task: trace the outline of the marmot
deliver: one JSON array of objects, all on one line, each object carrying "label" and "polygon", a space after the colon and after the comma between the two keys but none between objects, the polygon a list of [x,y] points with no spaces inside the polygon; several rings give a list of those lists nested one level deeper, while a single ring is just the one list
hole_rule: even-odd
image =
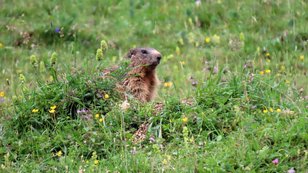
[{"label": "marmot", "polygon": [[126,91],[131,94],[137,99],[142,102],[148,102],[152,100],[156,95],[156,89],[159,83],[158,79],[155,72],[156,66],[159,64],[162,57],[161,53],[156,50],[152,48],[134,48],[129,51],[126,57],[130,59],[130,67],[132,68],[128,73],[123,83],[123,85]]}]

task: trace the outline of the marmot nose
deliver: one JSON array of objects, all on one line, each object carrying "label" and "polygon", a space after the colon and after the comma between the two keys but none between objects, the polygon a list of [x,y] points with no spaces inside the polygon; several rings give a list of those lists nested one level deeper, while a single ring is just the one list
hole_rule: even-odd
[{"label": "marmot nose", "polygon": [[157,56],[157,60],[160,61],[161,60],[161,56]]}]

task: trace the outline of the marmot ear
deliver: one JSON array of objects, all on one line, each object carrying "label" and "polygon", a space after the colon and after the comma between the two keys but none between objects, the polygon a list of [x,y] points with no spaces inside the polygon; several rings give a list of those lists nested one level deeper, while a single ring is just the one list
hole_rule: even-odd
[{"label": "marmot ear", "polygon": [[133,58],[131,57],[136,54],[136,49],[131,49],[127,54],[125,57],[131,59],[129,58]]}]

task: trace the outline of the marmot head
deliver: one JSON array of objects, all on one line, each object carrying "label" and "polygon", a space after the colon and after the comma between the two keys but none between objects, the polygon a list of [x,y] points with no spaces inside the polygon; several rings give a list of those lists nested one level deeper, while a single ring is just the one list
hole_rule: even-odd
[{"label": "marmot head", "polygon": [[133,48],[135,49],[131,49],[127,55],[125,56],[131,60],[131,66],[133,67],[137,67],[139,66],[145,68],[149,70],[154,70],[158,64],[159,64],[162,57],[161,53],[156,50],[157,49],[151,48]]}]

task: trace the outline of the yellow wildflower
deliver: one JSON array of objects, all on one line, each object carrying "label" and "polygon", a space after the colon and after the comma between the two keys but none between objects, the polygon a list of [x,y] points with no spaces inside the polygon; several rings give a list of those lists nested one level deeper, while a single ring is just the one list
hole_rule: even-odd
[{"label": "yellow wildflower", "polygon": [[164,85],[164,87],[170,87],[174,84],[171,82],[165,82]]},{"label": "yellow wildflower", "polygon": [[49,109],[49,113],[55,113],[55,109],[51,109],[50,111]]},{"label": "yellow wildflower", "polygon": [[269,74],[271,71],[272,70],[269,69],[265,70],[265,73]]},{"label": "yellow wildflower", "polygon": [[107,95],[106,93],[104,96],[105,99],[108,99],[109,97],[108,93]]},{"label": "yellow wildflower", "polygon": [[3,48],[4,47],[2,43],[0,43],[0,48]]},{"label": "yellow wildflower", "polygon": [[99,114],[95,114],[95,118],[98,119],[99,118]]},{"label": "yellow wildflower", "polygon": [[0,93],[0,97],[4,97],[5,95],[5,94],[2,90]]},{"label": "yellow wildflower", "polygon": [[301,61],[304,61],[304,55],[300,55],[299,58]]},{"label": "yellow wildflower", "polygon": [[181,66],[182,65],[185,65],[186,64],[185,61],[180,61]]},{"label": "yellow wildflower", "polygon": [[271,112],[274,112],[273,108],[269,108],[270,113]]},{"label": "yellow wildflower", "polygon": [[50,107],[51,110],[55,110],[57,107],[58,106],[54,105]]},{"label": "yellow wildflower", "polygon": [[40,109],[32,109],[32,113],[37,113],[39,110]]},{"label": "yellow wildflower", "polygon": [[282,112],[281,111],[281,109],[279,108],[275,111],[278,113]]},{"label": "yellow wildflower", "polygon": [[285,80],[286,85],[287,84],[290,84],[290,81],[289,80]]},{"label": "yellow wildflower", "polygon": [[55,154],[59,157],[61,157],[63,153],[62,152],[61,150],[59,151]]},{"label": "yellow wildflower", "polygon": [[264,71],[260,71],[259,73],[260,75],[264,75]]},{"label": "yellow wildflower", "polygon": [[94,160],[94,164],[97,165],[99,164],[99,160],[95,159],[97,160]]},{"label": "yellow wildflower", "polygon": [[211,40],[210,37],[206,37],[205,39],[205,43],[210,43]]},{"label": "yellow wildflower", "polygon": [[104,120],[104,118],[100,118],[99,121],[99,122],[103,122]]},{"label": "yellow wildflower", "polygon": [[270,53],[268,51],[265,55],[266,57],[270,57]]},{"label": "yellow wildflower", "polygon": [[187,123],[188,122],[188,118],[187,117],[183,117],[182,120],[183,123]]},{"label": "yellow wildflower", "polygon": [[269,110],[265,109],[264,108],[263,113],[268,113],[268,111]]},{"label": "yellow wildflower", "polygon": [[270,59],[266,59],[266,62],[270,63],[272,61]]}]

